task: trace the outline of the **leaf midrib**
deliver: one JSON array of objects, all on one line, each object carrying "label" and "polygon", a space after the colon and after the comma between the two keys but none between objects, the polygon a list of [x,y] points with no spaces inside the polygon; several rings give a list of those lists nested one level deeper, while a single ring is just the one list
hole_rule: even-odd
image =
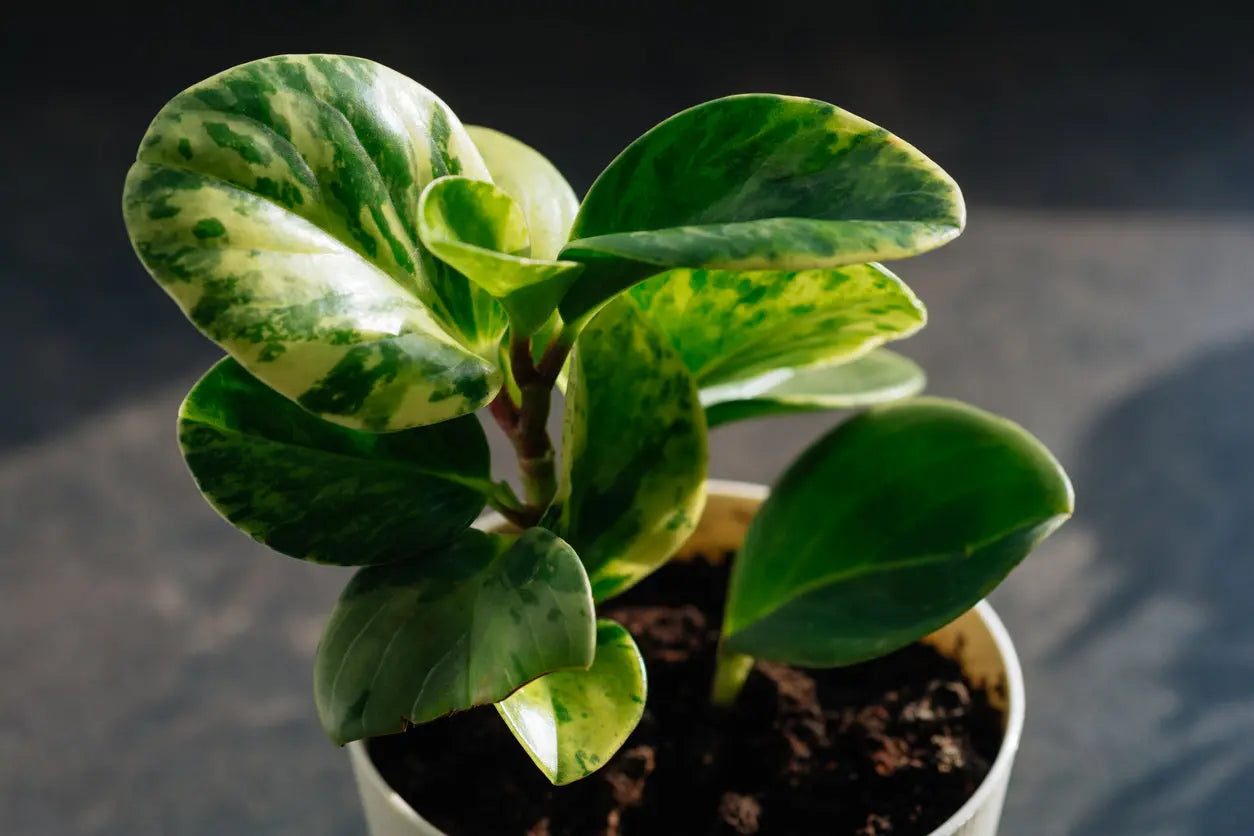
[{"label": "leaf midrib", "polygon": [[483,484],[491,481],[486,477],[482,480],[429,468],[425,468],[403,459],[365,457],[305,444],[271,439],[264,436],[249,433],[197,416],[190,415],[184,412],[180,416],[181,421],[202,426],[232,437],[252,443],[258,443],[296,450],[311,451],[321,456],[350,461],[359,464],[370,463],[440,479],[466,487],[488,496]]},{"label": "leaf midrib", "polygon": [[754,625],[779,612],[800,598],[825,587],[859,580],[867,577],[951,561],[968,550],[973,553],[1016,534],[1056,520],[1071,517],[1069,512],[1057,512],[1047,516],[1029,518],[994,535],[969,545],[963,552],[945,552],[918,556],[895,562],[889,565],[876,562],[863,564],[851,569],[818,578],[811,582],[800,586],[792,593],[773,606],[756,615],[734,632],[726,635],[728,642],[751,629]]},{"label": "leaf midrib", "polygon": [[[687,231],[701,232],[712,229],[733,226],[746,226],[766,222],[793,222],[837,225],[847,223],[870,223],[890,225],[921,226],[933,226],[945,229],[960,231],[962,227],[952,219],[928,220],[890,220],[859,218],[826,219],[781,216],[743,221],[732,221],[714,224],[697,224],[622,231],[597,235],[570,241],[564,245],[563,252],[586,250],[622,258],[626,257],[613,250],[601,249],[601,244],[610,239],[643,236],[664,232]],[[670,262],[633,253],[629,259],[645,264],[674,267]]]}]

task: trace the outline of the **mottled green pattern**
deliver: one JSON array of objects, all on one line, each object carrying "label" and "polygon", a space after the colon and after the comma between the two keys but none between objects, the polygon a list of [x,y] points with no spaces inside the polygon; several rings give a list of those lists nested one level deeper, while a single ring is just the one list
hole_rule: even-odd
[{"label": "mottled green pattern", "polygon": [[484,507],[483,491],[489,483],[489,452],[481,424],[471,415],[436,425],[388,434],[357,432],[322,421],[263,385],[230,358],[215,365],[187,395],[179,415],[179,437],[186,463],[207,501],[227,520],[257,540],[284,554],[319,562],[347,565],[367,565],[405,558],[445,542],[466,529]]},{"label": "mottled green pattern", "polygon": [[125,185],[124,215],[133,244],[145,266],[198,327],[268,385],[328,419],[357,429],[392,430],[444,420],[483,406],[500,383],[499,370],[488,360],[505,323],[494,302],[429,255],[417,240],[418,195],[430,180],[454,172],[487,179],[487,170],[464,129],[442,102],[415,82],[370,61],[339,56],[311,55],[269,58],[236,67],[189,88],[163,107],[147,132]]},{"label": "mottled green pattern", "polygon": [[347,585],[327,623],[315,660],[315,695],[320,721],[335,743],[402,731],[407,723],[423,723],[457,710],[498,702],[533,679],[557,670],[588,667],[593,663],[596,627],[587,577],[574,550],[550,532],[533,527],[517,538],[468,530],[448,546],[417,559],[360,570]]},{"label": "mottled green pattern", "polygon": [[638,724],[643,712],[648,688],[644,661],[630,633],[618,623],[603,618],[597,622],[596,658],[591,668],[585,671],[563,671],[550,674],[533,681],[496,706],[503,719],[533,761],[554,785],[564,785],[580,779],[599,769],[615,754]]},{"label": "mottled green pattern", "polygon": [[571,359],[567,388],[560,477],[556,505],[559,513],[556,530],[572,544],[586,565],[598,601],[627,589],[667,560],[692,530],[704,505],[707,456],[706,426],[695,383],[677,352],[661,334],[649,325],[631,299],[622,297],[608,304],[583,330]]},{"label": "mottled green pattern", "polygon": [[646,280],[629,291],[652,324],[670,337],[703,391],[715,386],[747,380],[778,369],[799,369],[852,358],[888,341],[908,337],[926,322],[925,308],[902,281],[878,264],[865,264],[836,269],[821,269],[798,272],[752,271],[675,270]]},{"label": "mottled green pattern", "polygon": [[462,177],[449,176],[433,181],[424,191],[420,199],[419,230],[422,241],[437,257],[453,267],[500,301],[508,314],[511,327],[522,333],[530,334],[544,324],[554,312],[570,283],[582,268],[576,263],[529,258],[530,244],[527,219],[521,206],[505,191],[491,183]]},{"label": "mottled green pattern", "polygon": [[512,197],[522,209],[527,221],[532,258],[554,260],[567,241],[572,223],[578,209],[578,199],[573,190],[555,166],[535,150],[514,138],[490,128],[468,125],[466,129],[483,157],[493,181]]},{"label": "mottled green pattern", "polygon": [[575,320],[626,287],[666,267],[790,270],[838,266],[905,257],[939,246],[959,234],[966,219],[959,187],[936,164],[896,137],[866,121],[826,103],[804,98],[754,94],[717,99],[675,115],[636,140],[602,173],[584,200],[562,257],[589,263],[589,268],[572,287],[562,305],[562,316]]},{"label": "mottled green pattern", "polygon": [[923,389],[926,380],[923,370],[910,359],[885,349],[879,349],[847,362],[799,370],[788,368],[778,369],[741,382],[703,389],[700,396],[706,408],[707,425],[711,428],[734,421],[777,414],[861,407],[887,402],[915,395]]},{"label": "mottled green pattern", "polygon": [[1035,438],[1013,423],[958,402],[922,398],[869,410],[842,425],[811,447],[785,472],[754,519],[733,568],[724,632],[727,651],[805,666],[845,665],[885,654],[947,624],[990,592],[1029,551],[1070,516],[1074,504],[1071,486],[1059,464]]}]

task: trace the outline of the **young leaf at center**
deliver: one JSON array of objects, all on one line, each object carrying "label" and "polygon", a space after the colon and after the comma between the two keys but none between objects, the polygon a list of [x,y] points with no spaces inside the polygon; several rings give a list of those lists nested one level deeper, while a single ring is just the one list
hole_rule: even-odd
[{"label": "young leaf at center", "polygon": [[323,729],[337,743],[403,731],[406,723],[423,723],[454,711],[500,701],[531,680],[558,670],[589,667],[593,663],[596,632],[589,582],[576,553],[565,542],[546,530],[532,527],[519,536],[490,535],[471,528],[447,546],[416,559],[360,570],[345,588],[328,621],[315,659],[315,698]]},{"label": "young leaf at center", "polygon": [[597,622],[596,660],[587,671],[561,671],[546,675],[524,686],[496,706],[505,722],[536,765],[554,785],[563,785],[583,778],[605,764],[629,737],[643,714],[647,684],[644,661],[630,633],[614,621],[603,618]]},{"label": "young leaf at center", "polygon": [[423,243],[439,258],[456,269],[500,301],[516,331],[529,334],[541,326],[551,316],[570,283],[582,268],[580,264],[530,258],[530,241],[527,219],[521,206],[504,190],[491,183],[457,176],[449,176],[433,181],[422,193],[419,210],[419,230]]}]

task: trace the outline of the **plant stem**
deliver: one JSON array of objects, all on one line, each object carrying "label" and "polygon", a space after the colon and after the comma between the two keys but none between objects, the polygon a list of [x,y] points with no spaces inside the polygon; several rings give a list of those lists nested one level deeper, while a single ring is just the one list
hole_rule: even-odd
[{"label": "plant stem", "polygon": [[716,657],[716,667],[711,692],[711,702],[717,707],[727,707],[733,704],[743,688],[755,660],[748,655],[728,653],[720,639]]},{"label": "plant stem", "polygon": [[571,347],[567,334],[561,333],[548,346],[539,364],[534,363],[530,338],[511,334],[509,350],[511,368],[521,396],[521,403],[515,404],[506,386],[490,404],[489,410],[515,448],[526,504],[520,508],[494,503],[494,507],[517,525],[536,524],[550,504],[556,492],[555,452],[547,428],[554,386]]}]

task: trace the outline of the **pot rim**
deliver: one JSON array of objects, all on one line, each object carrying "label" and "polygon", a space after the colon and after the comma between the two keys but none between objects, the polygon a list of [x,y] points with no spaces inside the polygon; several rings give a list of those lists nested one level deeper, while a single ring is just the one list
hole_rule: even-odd
[{"label": "pot rim", "polygon": [[[964,804],[932,832],[929,836],[953,836],[981,811],[994,793],[1005,790],[1022,735],[1026,712],[1025,687],[1021,665],[1009,634],[1000,618],[986,600],[982,600],[973,608],[992,638],[1004,667],[1006,694],[1005,728],[998,752],[988,773]],[[346,746],[359,782],[372,784],[401,818],[415,825],[437,830],[396,793],[377,770],[362,740],[349,742]],[[707,483],[708,494],[735,498],[765,500],[770,489],[761,484],[731,480],[709,479]],[[492,512],[481,517],[475,527],[491,527],[506,522],[499,514]]]}]

